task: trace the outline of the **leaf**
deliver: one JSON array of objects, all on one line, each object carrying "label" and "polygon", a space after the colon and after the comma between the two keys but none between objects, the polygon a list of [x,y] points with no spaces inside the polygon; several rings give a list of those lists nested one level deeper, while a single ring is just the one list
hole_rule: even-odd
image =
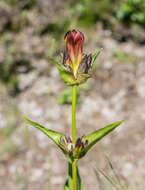
[{"label": "leaf", "polygon": [[118,121],[120,122],[116,122],[107,126],[92,133],[88,135],[83,138],[84,141],[88,140],[88,145],[83,150],[81,153],[81,157],[85,155],[91,147],[95,144],[105,136],[112,131],[121,124],[124,122],[122,121]]},{"label": "leaf", "polygon": [[91,63],[91,67],[92,67],[96,59],[99,55],[100,53],[103,49],[104,48],[100,48],[100,49],[96,51],[96,52],[92,57]]},{"label": "leaf", "polygon": [[[69,158],[68,165],[68,174],[69,176],[64,186],[64,189],[62,190],[73,190],[73,186],[72,171],[72,162]],[[78,166],[77,169],[77,176],[78,190],[84,190],[83,186],[79,173]]]},{"label": "leaf", "polygon": [[[61,104],[71,104],[72,102],[72,88],[68,88],[64,90],[58,100],[58,103]],[[79,89],[77,87],[77,95],[75,96],[77,96],[76,100],[76,104],[81,104],[81,101]]]},{"label": "leaf", "polygon": [[25,117],[22,118],[27,122],[27,123],[40,130],[41,131],[51,139],[62,151],[66,154],[66,153],[65,149],[61,146],[60,141],[60,137],[66,138],[65,137],[65,135],[55,131],[48,129],[41,125],[28,119]]},{"label": "leaf", "polygon": [[61,64],[54,59],[53,58],[49,58],[52,62],[52,63],[56,65],[57,69],[61,72],[67,71],[67,69]]}]

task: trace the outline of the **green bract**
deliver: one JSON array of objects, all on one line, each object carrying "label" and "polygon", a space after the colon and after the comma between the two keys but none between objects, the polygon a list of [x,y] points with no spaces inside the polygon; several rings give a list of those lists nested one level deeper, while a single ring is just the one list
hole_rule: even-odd
[{"label": "green bract", "polygon": [[[81,137],[83,138],[78,138],[75,145],[72,144],[72,142],[68,142],[72,140],[70,139],[67,143],[67,137],[63,134],[46,128],[39,124],[28,119],[24,117],[23,117],[26,122],[31,125],[38,129],[48,136],[63,152],[64,154],[72,160],[77,160],[83,157],[93,145],[94,145],[105,136],[112,131],[121,124],[124,121],[116,122],[94,132],[86,136]],[[65,142],[63,143],[62,144],[62,139]],[[86,147],[85,144],[86,140],[87,142]],[[80,142],[78,141],[79,139],[80,141]],[[72,145],[72,150],[71,148]]]},{"label": "green bract", "polygon": [[[69,86],[78,85],[85,83],[88,79],[92,77],[92,73],[91,72],[87,73],[84,72],[80,70],[78,70],[77,78],[74,77],[73,72],[71,72],[71,70],[66,67],[55,60],[51,58],[50,59],[56,66],[59,71],[60,75],[62,79],[65,83],[65,84]],[[93,55],[91,57],[90,67],[92,68],[93,65],[96,59],[102,50],[102,48],[100,49]]]}]

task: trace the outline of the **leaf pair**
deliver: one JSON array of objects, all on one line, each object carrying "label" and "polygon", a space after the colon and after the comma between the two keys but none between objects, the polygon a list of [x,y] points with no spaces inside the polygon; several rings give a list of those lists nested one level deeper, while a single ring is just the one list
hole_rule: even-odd
[{"label": "leaf pair", "polygon": [[[121,124],[122,124],[123,121],[119,121],[121,122],[116,122],[107,126],[92,133],[88,135],[83,137],[83,141],[88,141],[87,146],[86,146],[79,152],[79,156],[77,156],[77,159],[79,159],[83,157],[94,144],[100,140],[105,136],[112,131]],[[64,139],[67,137],[64,134],[48,129],[39,124],[35,122],[31,121],[28,119],[24,117],[22,118],[29,124],[33,126],[41,131],[49,137],[63,152],[63,153],[69,157],[69,153],[67,151],[62,145],[60,142],[61,137],[62,138]]]}]

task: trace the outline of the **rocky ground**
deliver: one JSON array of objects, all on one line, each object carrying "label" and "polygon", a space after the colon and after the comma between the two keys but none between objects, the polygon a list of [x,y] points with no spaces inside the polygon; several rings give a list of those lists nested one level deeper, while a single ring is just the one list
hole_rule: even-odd
[{"label": "rocky ground", "polygon": [[[103,47],[104,49],[97,60],[94,72],[94,78],[88,81],[86,90],[80,92],[82,103],[77,106],[77,128],[78,136],[89,133],[106,125],[116,121],[125,120],[124,124],[102,140],[89,152],[86,157],[79,161],[80,173],[86,189],[94,190],[98,190],[99,186],[99,181],[95,173],[95,168],[100,168],[107,174],[112,175],[106,157],[111,161],[118,174],[124,183],[129,187],[144,190],[145,166],[145,94],[145,54],[145,45],[138,44],[132,41],[127,41],[121,43],[112,38],[111,32],[100,27],[95,27],[89,31],[82,29],[86,38],[84,49],[85,52],[95,52],[96,49]],[[33,69],[28,72],[19,72],[18,76],[20,93],[15,97],[10,96],[5,86],[1,82],[0,87],[0,129],[5,132],[0,137],[0,190],[39,190],[40,188],[44,190],[58,190],[62,189],[67,175],[67,163],[65,157],[49,139],[39,131],[31,127],[27,126],[20,116],[24,115],[30,119],[40,123],[50,129],[56,130],[69,135],[71,134],[71,105],[58,105],[57,101],[61,93],[66,87],[61,80],[57,70],[47,59],[47,52],[50,51],[50,41],[49,36],[43,36],[40,38],[34,35],[34,29],[39,26],[40,18],[33,28],[29,27],[22,33],[16,34],[20,50],[20,55],[24,55],[26,58],[30,56]],[[36,13],[32,12],[30,18],[32,19]],[[20,71],[24,71],[23,67],[19,67]],[[101,180],[105,180],[101,174]],[[61,43],[60,52],[63,46]]]}]

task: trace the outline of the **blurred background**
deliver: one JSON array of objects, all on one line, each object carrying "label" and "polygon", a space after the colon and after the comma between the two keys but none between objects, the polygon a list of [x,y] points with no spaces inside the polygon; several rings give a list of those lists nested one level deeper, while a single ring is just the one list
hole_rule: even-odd
[{"label": "blurred background", "polygon": [[77,120],[77,130],[78,136],[89,133],[115,121],[125,120],[124,124],[111,134],[99,142],[79,163],[80,173],[86,189],[91,190],[111,190],[115,189],[126,190],[145,190],[145,71],[145,0],[84,0],[80,1],[70,0],[66,1],[62,0],[1,0],[0,3],[0,190],[58,190],[62,189],[67,175],[67,162],[63,155],[49,139],[45,135],[33,128],[26,125],[20,116],[24,115],[30,119],[40,123],[46,127],[66,134],[71,136],[71,89],[65,86],[61,80],[57,70],[53,64],[49,61],[49,57],[53,57],[62,62],[61,54],[65,48],[64,35],[69,29],[78,29],[84,33],[85,37],[84,53],[94,53],[98,48],[103,47],[103,51],[97,59],[94,71],[94,78],[89,80],[85,85],[81,86],[78,91]]}]

